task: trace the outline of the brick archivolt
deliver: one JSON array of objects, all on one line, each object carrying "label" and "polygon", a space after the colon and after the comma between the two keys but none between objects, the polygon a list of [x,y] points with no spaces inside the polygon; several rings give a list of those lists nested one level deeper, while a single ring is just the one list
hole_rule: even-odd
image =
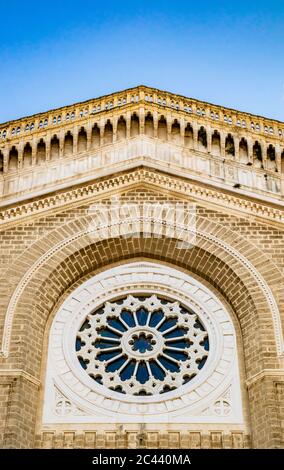
[{"label": "brick archivolt", "polygon": [[[3,348],[4,357],[9,354],[10,340],[13,330],[21,321],[22,315],[28,319],[23,342],[27,345],[31,326],[35,328],[37,349],[33,358],[29,357],[28,347],[22,355],[23,364],[34,369],[35,363],[39,365],[41,354],[41,344],[46,320],[55,304],[69,287],[86,275],[120,260],[136,257],[159,259],[185,268],[198,275],[217,288],[233,307],[240,323],[245,344],[245,354],[257,358],[256,362],[250,361],[247,367],[249,376],[256,374],[264,367],[269,367],[276,360],[271,358],[271,353],[275,356],[282,353],[282,334],[280,318],[275,300],[280,295],[281,275],[270,260],[246,240],[221,226],[200,217],[197,223],[197,236],[195,245],[189,249],[180,249],[178,240],[167,238],[163,232],[165,225],[154,225],[154,230],[148,238],[127,236],[132,233],[131,221],[127,220],[119,226],[120,236],[108,238],[106,234],[105,218],[100,219],[98,215],[79,218],[52,232],[29,248],[4,275],[6,279],[12,278],[12,272],[16,282],[11,288],[14,292],[11,298],[6,312]],[[273,289],[265,280],[267,269],[272,272],[277,288]],[[274,324],[273,330],[266,331],[265,324]],[[265,343],[269,344],[267,355],[265,351]],[[13,353],[8,360],[13,361]],[[251,353],[251,344],[255,344]],[[94,226],[99,227],[96,232]]]},{"label": "brick archivolt", "polygon": [[[97,238],[88,228],[99,222],[95,212],[88,216],[77,217],[47,234],[32,245],[17,260],[3,276],[10,283],[7,301],[15,288],[20,286],[30,268],[31,276],[27,279],[15,306],[13,318],[9,356],[1,359],[4,371],[18,369],[43,382],[46,368],[46,352],[50,325],[58,309],[71,292],[95,274],[109,267],[137,260],[156,261],[187,272],[211,289],[236,314],[232,317],[236,330],[241,372],[241,381],[243,388],[247,380],[252,406],[248,405],[244,388],[243,393],[245,419],[248,423],[250,413],[253,413],[254,446],[275,445],[273,423],[269,421],[271,435],[267,441],[261,437],[263,406],[259,411],[254,394],[264,396],[269,406],[275,406],[259,387],[265,379],[268,389],[272,391],[274,376],[265,376],[281,366],[278,358],[274,331],[271,327],[272,315],[269,304],[260,285],[245,264],[207,236],[202,238],[201,233],[212,235],[240,252],[265,279],[278,302],[281,291],[282,279],[280,273],[266,255],[246,239],[207,218],[198,217],[197,226],[199,233],[193,248],[181,249],[179,240],[163,235],[158,225],[159,238],[154,231],[150,237],[107,236],[104,229]],[[53,429],[38,429],[37,446],[49,447],[78,446],[83,435],[82,446],[89,445],[83,440],[92,434],[97,446],[101,445],[101,435],[107,436],[107,425],[103,425],[94,430],[85,426],[81,437],[77,439],[78,429],[64,426]],[[172,429],[183,440],[187,434],[187,445],[195,446],[190,437],[199,436],[198,446],[214,446],[215,435],[210,428],[201,430],[201,426],[182,430]],[[42,397],[38,393],[38,384],[35,389],[24,392],[34,396],[29,417],[23,416],[26,424],[28,419],[31,434],[22,438],[22,446],[33,446],[34,440],[36,404],[42,409]],[[123,446],[141,446],[136,430],[122,428],[121,441],[113,426],[108,431],[114,440],[112,445]],[[218,445],[234,446],[233,435],[243,438],[242,432],[235,429],[222,429],[218,434]],[[11,432],[6,437],[5,446],[18,446],[19,438]],[[165,431],[165,440],[159,438],[159,447],[170,438],[171,432],[169,427]],[[143,445],[150,445],[146,437],[151,435],[150,429],[146,428]],[[21,398],[23,382],[19,380],[16,384]],[[129,223],[124,235],[130,234],[131,227]],[[133,438],[133,444],[127,441],[130,433]],[[186,445],[177,440],[176,446]],[[44,252],[51,256],[44,258]],[[37,423],[41,422],[39,413]],[[52,247],[60,248],[52,251]]]}]

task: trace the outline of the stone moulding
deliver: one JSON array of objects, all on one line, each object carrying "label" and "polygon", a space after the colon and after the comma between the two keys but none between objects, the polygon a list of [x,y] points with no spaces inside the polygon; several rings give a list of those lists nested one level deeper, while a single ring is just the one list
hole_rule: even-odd
[{"label": "stone moulding", "polygon": [[31,383],[39,388],[41,383],[39,379],[35,377],[23,370],[17,369],[1,369],[0,372],[0,377],[11,377],[11,379],[16,378],[22,378],[27,381]]},{"label": "stone moulding", "polygon": [[275,380],[278,379],[282,381],[284,381],[284,369],[264,369],[264,370],[258,373],[252,377],[248,380],[246,382],[247,387],[249,388],[253,385],[258,381],[260,381],[267,377],[269,377]]},{"label": "stone moulding", "polygon": [[170,176],[160,171],[142,166],[142,167],[130,170],[126,173],[95,182],[88,182],[80,187],[43,197],[38,198],[37,200],[2,209],[0,213],[0,226],[5,226],[31,216],[40,216],[48,211],[62,209],[63,207],[67,209],[70,205],[79,204],[91,200],[95,197],[100,197],[113,191],[124,190],[140,184],[147,184],[156,188],[170,190],[175,192],[179,195],[190,197],[197,201],[213,204],[230,209],[246,216],[251,215],[278,223],[283,223],[283,210],[252,200],[245,199],[237,196],[219,191],[213,188],[209,188],[193,182],[188,182],[176,176]]},{"label": "stone moulding", "polygon": [[[76,103],[33,115],[6,122],[0,124],[0,130],[2,138],[17,142],[22,137],[17,133],[7,132],[18,127],[18,125],[23,125],[24,128],[32,122],[37,124],[41,121],[48,120],[43,127],[37,126],[32,127],[28,126],[28,135],[43,135],[47,132],[56,130],[68,124],[68,120],[63,121],[55,119],[55,114],[63,115],[75,113],[71,120],[73,125],[85,124],[91,116],[98,116],[102,115],[106,117],[110,114],[116,113],[120,115],[125,112],[125,109],[143,109],[146,105],[151,109],[156,109],[162,113],[168,112],[173,113],[174,117],[179,115],[188,116],[200,122],[210,122],[214,125],[220,124],[229,131],[232,129],[233,117],[236,124],[238,119],[244,121],[247,128],[252,121],[257,121],[262,124],[263,129],[255,129],[255,126],[250,126],[249,132],[253,135],[262,135],[267,138],[267,130],[265,133],[265,127],[275,126],[276,131],[278,127],[278,135],[269,134],[269,138],[278,139],[282,136],[284,131],[283,122],[273,119],[203,101],[171,92],[143,85],[139,85],[134,87],[119,91],[82,102]],[[223,123],[219,123],[220,116],[216,119],[216,113],[221,113]],[[6,130],[6,138],[3,135],[3,130]],[[232,121],[228,120],[227,116],[231,117]]]}]

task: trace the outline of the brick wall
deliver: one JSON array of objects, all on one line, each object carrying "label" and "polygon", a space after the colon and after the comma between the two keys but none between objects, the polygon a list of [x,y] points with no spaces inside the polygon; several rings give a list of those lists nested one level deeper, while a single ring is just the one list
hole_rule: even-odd
[{"label": "brick wall", "polygon": [[[283,390],[284,376],[280,375],[284,367],[276,353],[276,346],[270,310],[262,291],[251,274],[237,259],[209,240],[198,238],[196,245],[190,250],[179,250],[177,240],[165,238],[110,238],[95,242],[90,235],[83,235],[65,246],[63,241],[83,230],[95,219],[95,206],[93,202],[37,217],[29,217],[26,221],[18,222],[0,233],[0,260],[1,274],[0,295],[0,326],[2,334],[7,306],[16,287],[23,279],[25,274],[40,258],[57,244],[62,243],[61,247],[40,265],[29,278],[15,308],[9,357],[0,359],[0,391],[4,396],[0,404],[2,440],[0,445],[4,447],[148,447],[214,447],[218,448],[239,447],[283,447]],[[49,327],[56,308],[73,288],[105,266],[136,257],[160,260],[179,266],[200,277],[229,303],[235,314],[235,326],[239,329],[238,346],[243,359],[241,380],[244,392],[244,403],[247,410],[246,421],[252,428],[252,443],[249,436],[233,430],[183,431],[178,430],[153,432],[103,430],[97,431],[62,430],[54,429],[43,432],[40,425],[41,397],[37,380],[43,383],[46,348]],[[214,209],[204,206],[198,206],[197,227],[205,233],[212,234],[236,249],[251,262],[268,284],[284,319],[283,281],[284,247],[284,232],[277,226],[249,216],[237,216],[229,212]],[[121,193],[120,197],[125,201],[172,201],[177,199],[169,193],[162,194],[144,188]],[[275,378],[267,377],[265,370],[279,370],[276,386]],[[262,372],[262,378],[250,384],[246,395],[246,382]],[[34,382],[28,380],[14,371],[23,371],[34,378]]]},{"label": "brick wall", "polygon": [[160,431],[156,432],[146,431],[142,434],[139,430],[118,432],[116,431],[82,432],[78,431],[56,431],[50,430],[36,436],[36,446],[39,448],[99,448],[103,449],[108,448],[141,448],[156,449],[171,448],[175,449],[180,448],[189,449],[212,448],[232,448],[237,449],[250,447],[250,437],[242,432],[232,432],[228,434],[214,431],[206,433],[195,431],[182,432]]}]

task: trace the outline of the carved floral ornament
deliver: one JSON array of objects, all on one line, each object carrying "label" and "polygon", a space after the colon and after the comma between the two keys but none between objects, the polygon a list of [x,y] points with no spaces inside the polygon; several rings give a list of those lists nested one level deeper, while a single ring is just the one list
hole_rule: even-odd
[{"label": "carved floral ornament", "polygon": [[[235,332],[230,316],[218,298],[204,286],[185,273],[164,265],[146,262],[133,262],[115,267],[98,274],[84,283],[67,298],[56,314],[50,332],[43,419],[43,423],[78,422],[107,422],[115,420],[122,422],[141,422],[141,414],[145,422],[231,422],[243,424]],[[62,398],[58,401],[58,392],[69,405],[62,408]]]}]

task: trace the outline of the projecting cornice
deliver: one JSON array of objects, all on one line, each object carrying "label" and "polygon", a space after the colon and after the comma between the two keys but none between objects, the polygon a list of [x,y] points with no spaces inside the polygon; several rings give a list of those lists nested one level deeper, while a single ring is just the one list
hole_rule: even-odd
[{"label": "projecting cornice", "polygon": [[0,143],[11,140],[16,142],[28,136],[48,132],[57,132],[63,125],[72,123],[78,124],[95,115],[104,116],[111,115],[115,112],[124,111],[128,108],[134,108],[145,104],[157,107],[158,111],[169,110],[186,116],[191,115],[198,117],[206,121],[227,126],[228,130],[235,127],[250,131],[257,136],[263,134],[273,139],[284,139],[284,123],[280,121],[214,104],[151,87],[142,85],[81,102],[65,106],[0,124]]},{"label": "projecting cornice", "polygon": [[69,189],[54,192],[44,196],[35,197],[31,200],[4,208],[0,211],[0,226],[4,227],[30,217],[41,216],[47,212],[67,209],[72,206],[87,203],[109,196],[113,193],[117,195],[124,191],[140,187],[148,188],[155,191],[164,192],[170,191],[175,197],[193,201],[208,206],[217,210],[226,210],[242,217],[251,216],[280,225],[283,221],[283,208],[274,204],[263,203],[247,197],[240,197],[227,191],[219,190],[204,184],[173,175],[157,169],[145,166],[140,166],[114,175],[80,184]]},{"label": "projecting cornice", "polygon": [[84,107],[80,104],[71,111],[68,106],[63,113],[55,115],[51,113],[47,118],[40,117],[31,123],[22,121],[21,126],[13,127],[10,134],[0,135],[0,198],[6,201],[24,197],[33,197],[35,191],[47,192],[60,189],[63,184],[77,184],[82,175],[89,176],[96,172],[97,177],[101,176],[106,168],[113,173],[122,169],[117,167],[119,161],[125,167],[128,160],[128,169],[134,166],[136,158],[155,159],[163,169],[170,167],[172,173],[178,168],[186,177],[197,176],[203,177],[210,185],[214,180],[217,187],[224,185],[229,190],[233,187],[248,192],[251,197],[267,199],[274,199],[276,205],[284,193],[284,128],[275,123],[261,125],[247,116],[242,118],[224,111],[222,107],[201,107],[199,102],[182,101],[183,98],[144,87],[138,88],[112,95],[113,99],[109,101],[104,98],[97,104],[90,102]]}]

